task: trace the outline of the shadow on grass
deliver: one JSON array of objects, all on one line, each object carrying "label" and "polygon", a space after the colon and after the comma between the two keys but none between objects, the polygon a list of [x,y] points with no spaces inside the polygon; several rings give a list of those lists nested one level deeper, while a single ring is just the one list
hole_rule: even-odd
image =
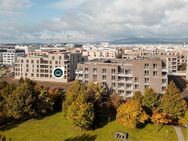
[{"label": "shadow on grass", "polygon": [[11,121],[5,124],[0,127],[0,131],[4,131],[9,130],[13,128],[16,128],[17,127],[25,121],[18,121],[12,120],[14,121]]},{"label": "shadow on grass", "polygon": [[83,135],[70,138],[65,139],[64,141],[95,141],[96,137],[96,135],[92,135],[91,137],[91,135],[83,134]]},{"label": "shadow on grass", "polygon": [[47,115],[41,116],[36,117],[23,120],[19,120],[9,119],[9,121],[3,125],[1,126],[0,127],[0,131],[4,131],[12,129],[17,127],[21,124],[27,121],[28,120],[32,120],[30,119],[37,120],[41,120],[45,118],[46,117],[54,116],[52,115],[59,113],[57,112],[53,112]]}]

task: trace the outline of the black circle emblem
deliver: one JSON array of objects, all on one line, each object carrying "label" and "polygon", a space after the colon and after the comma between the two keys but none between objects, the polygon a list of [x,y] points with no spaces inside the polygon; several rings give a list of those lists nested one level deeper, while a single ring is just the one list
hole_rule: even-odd
[{"label": "black circle emblem", "polygon": [[53,73],[55,73],[53,75],[57,78],[61,78],[63,75],[63,70],[59,68],[56,68]]}]

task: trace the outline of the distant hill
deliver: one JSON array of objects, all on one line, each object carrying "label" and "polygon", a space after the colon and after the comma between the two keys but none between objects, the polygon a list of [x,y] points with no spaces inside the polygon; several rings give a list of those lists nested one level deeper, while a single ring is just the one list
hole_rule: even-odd
[{"label": "distant hill", "polygon": [[141,38],[133,37],[135,38],[130,38],[115,40],[110,42],[110,43],[115,44],[137,44],[141,43],[139,44],[150,43],[188,43],[188,38]]}]

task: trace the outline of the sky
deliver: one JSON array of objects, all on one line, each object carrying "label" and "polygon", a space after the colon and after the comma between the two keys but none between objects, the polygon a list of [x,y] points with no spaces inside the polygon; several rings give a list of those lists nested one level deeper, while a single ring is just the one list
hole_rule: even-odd
[{"label": "sky", "polygon": [[188,38],[188,0],[0,0],[0,43],[27,42],[79,42],[107,41],[134,37],[151,38]]}]

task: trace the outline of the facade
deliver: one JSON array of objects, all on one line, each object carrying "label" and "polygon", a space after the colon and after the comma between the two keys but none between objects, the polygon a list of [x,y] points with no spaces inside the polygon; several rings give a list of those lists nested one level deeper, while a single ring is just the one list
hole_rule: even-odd
[{"label": "facade", "polygon": [[145,88],[150,87],[154,89],[157,93],[163,93],[165,89],[168,84],[168,80],[167,73],[168,73],[165,62],[160,59],[156,59],[152,58],[154,59],[148,59],[126,60],[115,59],[109,60],[95,60],[83,63],[79,63],[76,72],[77,76],[76,78],[84,83],[88,83],[89,81],[93,81],[99,83],[101,83],[109,88],[114,92],[116,92],[120,94],[125,97],[130,97],[132,96],[134,91],[140,91],[143,93]]},{"label": "facade", "polygon": [[91,60],[101,58],[103,58],[106,59],[104,58],[109,59],[116,58],[117,53],[118,55],[118,50],[114,49],[100,48],[98,49],[91,49],[83,50],[83,56],[88,56],[88,59]]},{"label": "facade", "polygon": [[[84,62],[86,58],[83,58],[81,53],[61,52],[55,52],[51,51],[53,52],[45,52],[39,53],[39,52],[35,54],[33,53],[28,53],[31,54],[26,57],[18,57],[17,62],[15,68],[15,78],[17,79],[24,78],[28,78],[32,80],[41,81],[63,82],[67,82],[71,81],[75,79],[75,71],[77,67],[77,63]],[[53,73],[54,68],[58,68],[56,67],[60,67],[64,69],[64,74],[62,78],[61,79],[57,79],[53,76],[52,71]]]},{"label": "facade", "polygon": [[5,53],[4,51],[2,56],[3,60],[3,64],[6,65],[14,65],[17,58],[17,57],[24,56],[25,55],[25,51],[23,50],[8,49],[7,50]]}]

